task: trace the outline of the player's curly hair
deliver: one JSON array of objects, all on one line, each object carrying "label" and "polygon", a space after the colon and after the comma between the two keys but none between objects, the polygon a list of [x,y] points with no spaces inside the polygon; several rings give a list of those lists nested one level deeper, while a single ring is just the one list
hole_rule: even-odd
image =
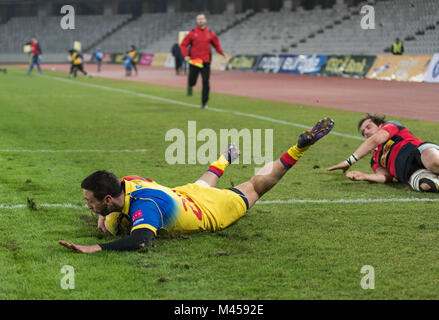
[{"label": "player's curly hair", "polygon": [[378,126],[382,124],[386,121],[385,119],[385,115],[373,114],[373,115],[368,113],[365,117],[361,118],[358,123],[358,131],[360,131],[361,127],[364,122],[365,121],[370,119],[374,123]]},{"label": "player's curly hair", "polygon": [[94,197],[100,201],[102,201],[107,194],[113,197],[117,197],[121,195],[123,191],[121,182],[119,180],[113,173],[106,170],[100,170],[93,173],[84,179],[81,184],[81,188],[92,191]]}]

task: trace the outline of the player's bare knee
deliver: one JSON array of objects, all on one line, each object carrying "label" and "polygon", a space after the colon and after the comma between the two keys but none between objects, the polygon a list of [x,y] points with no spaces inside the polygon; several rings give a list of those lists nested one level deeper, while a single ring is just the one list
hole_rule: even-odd
[{"label": "player's bare knee", "polygon": [[421,156],[421,160],[425,167],[429,170],[437,174],[439,174],[439,150],[433,148],[429,148],[429,149],[424,150]]},{"label": "player's bare knee", "polygon": [[258,193],[256,191],[253,184],[252,185],[251,181],[248,181],[244,183],[237,186],[236,185],[236,189],[237,189],[243,193],[247,199],[249,204],[249,209],[251,208],[260,197]]},{"label": "player's bare knee", "polygon": [[432,171],[437,174],[439,174],[439,157],[434,157],[432,160],[431,167],[431,171]]}]

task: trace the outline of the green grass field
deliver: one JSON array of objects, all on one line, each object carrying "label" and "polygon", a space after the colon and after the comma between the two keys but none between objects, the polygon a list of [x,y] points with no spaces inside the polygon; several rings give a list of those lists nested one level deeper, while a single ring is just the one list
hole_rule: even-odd
[{"label": "green grass field", "polygon": [[[353,152],[362,141],[338,133],[359,137],[356,127],[359,113],[212,93],[209,105],[214,110],[203,110],[161,100],[151,99],[147,95],[198,105],[200,98],[198,90],[193,97],[185,97],[185,90],[110,79],[80,77],[70,81],[65,73],[47,72],[42,76],[26,76],[24,69],[10,67],[6,76],[0,75],[0,299],[439,299],[438,201],[401,201],[410,198],[439,199],[438,194],[421,194],[401,184],[385,185],[348,181],[341,173],[327,172],[326,168],[343,160]],[[311,148],[292,170],[262,200],[285,200],[396,199],[385,203],[375,202],[343,203],[339,202],[263,203],[255,206],[240,220],[227,229],[216,233],[201,233],[177,238],[159,237],[150,249],[137,252],[99,252],[91,255],[73,253],[58,244],[59,239],[84,245],[108,242],[113,239],[96,230],[97,216],[85,207],[80,185],[83,178],[97,169],[108,169],[120,177],[133,174],[151,178],[164,185],[172,187],[196,181],[207,168],[205,164],[167,164],[164,152],[171,143],[165,140],[166,131],[176,127],[187,133],[188,121],[196,121],[197,129],[210,128],[219,133],[220,129],[273,129],[273,151],[275,159],[294,144],[303,129],[292,125],[247,116],[243,113],[311,126],[325,115],[336,120],[334,132]],[[227,169],[217,186],[223,188],[245,181],[253,176],[255,164],[236,164]],[[439,141],[437,123],[398,119],[422,140]],[[74,290],[63,290],[60,284],[63,276],[60,269],[66,264],[75,268],[75,286]],[[363,290],[360,284],[364,275],[360,271],[367,264],[375,269],[375,289]],[[355,169],[369,171],[369,159],[355,163]],[[38,210],[33,211],[26,207],[27,197],[34,199]],[[146,149],[146,152],[96,152]],[[44,204],[71,204],[72,207],[49,207]]]}]

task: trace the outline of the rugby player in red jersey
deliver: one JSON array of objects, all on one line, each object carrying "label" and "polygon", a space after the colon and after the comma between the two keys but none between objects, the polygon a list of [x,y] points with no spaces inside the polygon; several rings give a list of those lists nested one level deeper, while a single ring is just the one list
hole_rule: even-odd
[{"label": "rugby player in red jersey", "polygon": [[439,146],[430,142],[424,142],[416,137],[400,123],[396,121],[386,121],[384,116],[372,115],[368,114],[358,122],[358,128],[361,133],[366,139],[348,159],[338,164],[327,169],[329,171],[340,169],[344,172],[352,166],[353,164],[373,151],[373,155],[371,161],[371,167],[375,174],[369,174],[358,171],[350,171],[346,173],[347,178],[356,181],[368,181],[382,183],[392,182],[395,177],[399,182],[410,185],[413,190],[420,191],[439,192]]}]

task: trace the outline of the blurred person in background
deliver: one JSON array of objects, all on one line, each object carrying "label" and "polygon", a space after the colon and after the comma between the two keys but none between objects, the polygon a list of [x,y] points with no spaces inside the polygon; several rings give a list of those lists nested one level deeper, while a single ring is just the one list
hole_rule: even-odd
[{"label": "blurred person in background", "polygon": [[38,41],[36,37],[32,37],[31,41],[26,44],[30,45],[30,67],[27,73],[27,74],[31,74],[35,65],[36,65],[38,70],[38,74],[42,74],[41,68],[40,65],[40,56],[42,53],[42,51]]},{"label": "blurred person in background", "polygon": [[136,47],[133,45],[132,44],[129,51],[128,52],[129,57],[130,55],[131,61],[131,66],[134,70],[136,75],[138,75],[137,67],[136,66],[138,61],[138,57]]},{"label": "blurred person in background", "polygon": [[125,76],[131,76],[133,63],[132,62],[132,58],[130,54],[130,52],[127,52],[124,58]]},{"label": "blurred person in background", "polygon": [[392,54],[397,55],[402,55],[404,52],[404,48],[403,44],[400,40],[399,38],[396,38],[394,43],[392,45],[392,51],[391,49]]},{"label": "blurred person in background", "polygon": [[[207,28],[207,20],[204,14],[198,14],[196,18],[197,27],[191,30],[182,41],[180,48],[186,62],[190,63],[189,64],[188,89],[187,95],[192,96],[192,87],[195,86],[198,76],[201,72],[202,82],[202,102],[201,107],[206,109],[206,104],[209,98],[210,85],[209,82],[210,74],[211,52],[211,44],[219,54],[225,57],[225,55],[216,34]],[[190,52],[187,50],[190,45]]]},{"label": "blurred person in background", "polygon": [[180,47],[178,43],[178,41],[177,39],[171,49],[171,52],[174,58],[175,62],[175,70],[177,75],[179,75],[181,70],[182,70],[182,66],[183,64],[184,58],[181,52]]},{"label": "blurred person in background", "polygon": [[76,78],[77,74],[77,70],[78,71],[82,72],[85,76],[91,77],[91,75],[86,72],[83,67],[83,58],[82,53],[81,53],[74,49],[70,49],[69,52],[71,56],[71,66],[69,76],[70,79],[72,76]]},{"label": "blurred person in background", "polygon": [[101,66],[104,53],[101,48],[97,48],[97,49],[94,53],[96,59],[97,67],[97,72],[100,72],[101,70]]}]

